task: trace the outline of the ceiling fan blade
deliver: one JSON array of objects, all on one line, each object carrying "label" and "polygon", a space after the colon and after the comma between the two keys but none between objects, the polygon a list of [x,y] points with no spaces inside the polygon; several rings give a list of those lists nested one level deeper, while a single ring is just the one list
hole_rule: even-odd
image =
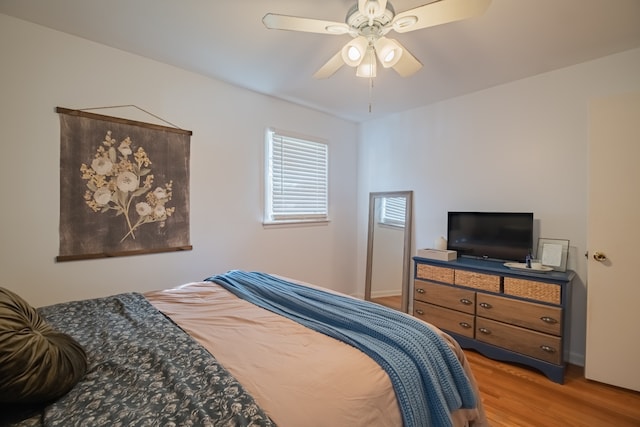
[{"label": "ceiling fan blade", "polygon": [[369,18],[374,18],[384,14],[386,8],[387,0],[358,0],[358,11],[363,15]]},{"label": "ceiling fan blade", "polygon": [[452,22],[473,17],[481,14],[485,12],[492,0],[437,0],[433,2],[395,15],[392,24],[395,31],[402,33],[424,28]]},{"label": "ceiling fan blade", "polygon": [[337,35],[349,33],[349,26],[345,23],[321,20],[269,13],[264,16],[262,20],[265,26],[269,29],[285,30]]},{"label": "ceiling fan blade", "polygon": [[423,67],[419,60],[414,57],[404,46],[401,46],[402,50],[402,54],[400,58],[396,64],[392,66],[392,67],[397,73],[403,77],[408,77],[415,73]]},{"label": "ceiling fan blade", "polygon": [[325,79],[330,77],[339,69],[345,64],[342,58],[342,51],[339,51],[316,72],[313,77],[317,79]]}]

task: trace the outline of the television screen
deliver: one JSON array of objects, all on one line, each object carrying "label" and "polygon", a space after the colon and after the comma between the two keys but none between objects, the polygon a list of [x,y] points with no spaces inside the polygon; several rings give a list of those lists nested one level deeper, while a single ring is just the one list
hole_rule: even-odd
[{"label": "television screen", "polygon": [[448,249],[457,251],[459,256],[498,260],[523,262],[532,249],[533,243],[533,213],[517,212],[448,212],[448,220],[447,245]]}]

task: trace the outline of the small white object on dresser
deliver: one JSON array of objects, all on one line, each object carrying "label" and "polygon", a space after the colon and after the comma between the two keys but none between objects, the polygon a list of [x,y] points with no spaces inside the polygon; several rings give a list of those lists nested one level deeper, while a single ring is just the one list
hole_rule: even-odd
[{"label": "small white object on dresser", "polygon": [[450,250],[430,249],[417,249],[417,256],[423,258],[438,260],[443,261],[451,261],[457,259],[457,251]]}]

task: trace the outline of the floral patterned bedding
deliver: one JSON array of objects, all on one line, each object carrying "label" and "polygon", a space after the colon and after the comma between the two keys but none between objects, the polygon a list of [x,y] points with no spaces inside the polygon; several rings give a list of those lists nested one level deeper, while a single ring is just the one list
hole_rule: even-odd
[{"label": "floral patterned bedding", "polygon": [[58,400],[42,408],[1,408],[0,425],[21,426],[223,426],[271,426],[275,425],[242,386],[213,356],[155,308],[141,294],[129,293],[108,297],[60,304],[39,309],[40,313],[53,327],[74,337],[87,351],[89,367],[87,374],[70,392]]}]

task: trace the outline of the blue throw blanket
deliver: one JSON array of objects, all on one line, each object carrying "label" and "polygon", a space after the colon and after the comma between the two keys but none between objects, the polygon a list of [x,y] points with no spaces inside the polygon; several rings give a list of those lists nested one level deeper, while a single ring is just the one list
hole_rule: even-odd
[{"label": "blue throw blanket", "polygon": [[452,426],[450,412],[459,408],[474,408],[476,404],[475,394],[461,364],[444,339],[425,324],[410,316],[375,304],[292,283],[264,273],[235,271],[205,279],[220,285],[237,296],[263,308],[291,319],[312,329],[338,339],[359,349],[377,362],[389,375],[398,400],[405,427],[431,426],[435,427]]}]

